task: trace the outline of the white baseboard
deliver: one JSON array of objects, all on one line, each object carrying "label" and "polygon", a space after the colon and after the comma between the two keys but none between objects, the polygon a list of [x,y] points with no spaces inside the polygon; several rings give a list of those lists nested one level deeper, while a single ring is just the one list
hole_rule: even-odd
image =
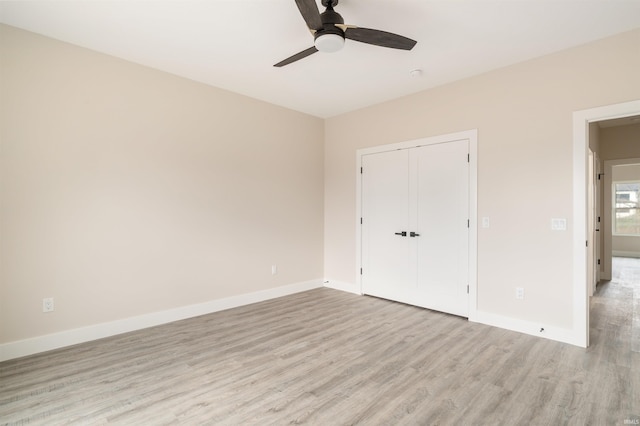
[{"label": "white baseboard", "polygon": [[324,280],[324,287],[330,288],[360,295],[362,294],[360,289],[358,285],[354,283],[350,283],[332,280]]},{"label": "white baseboard", "polygon": [[[583,347],[579,337],[576,337],[574,330],[561,328],[512,318],[481,311],[475,311],[474,314],[469,316],[469,321],[518,332]],[[324,287],[330,288],[360,295],[362,294],[357,284],[330,280],[324,280]]]},{"label": "white baseboard", "polygon": [[492,326],[552,340],[570,344],[577,346],[584,347],[579,337],[573,329],[568,329],[552,326],[546,324],[527,321],[498,315],[481,311],[477,311],[473,319],[469,319],[470,321]]},{"label": "white baseboard", "polygon": [[94,325],[8,343],[0,344],[0,361],[8,360],[64,347],[154,326],[259,302],[300,292],[323,287],[322,279],[318,279],[269,289],[182,307]]}]

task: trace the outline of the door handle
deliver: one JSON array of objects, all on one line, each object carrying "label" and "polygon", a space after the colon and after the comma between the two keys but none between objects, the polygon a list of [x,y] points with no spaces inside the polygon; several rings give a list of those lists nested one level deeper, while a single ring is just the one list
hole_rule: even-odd
[{"label": "door handle", "polygon": [[403,237],[406,237],[407,236],[407,232],[405,231],[401,231],[403,232],[396,232],[395,235],[399,235]]},{"label": "door handle", "polygon": [[410,237],[417,237],[421,235],[412,231],[411,233],[410,231]]}]

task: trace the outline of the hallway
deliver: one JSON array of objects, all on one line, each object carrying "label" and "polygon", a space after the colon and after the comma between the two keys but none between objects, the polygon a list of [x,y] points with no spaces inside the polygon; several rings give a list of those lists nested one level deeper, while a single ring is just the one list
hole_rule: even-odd
[{"label": "hallway", "polygon": [[[603,349],[610,345],[623,349],[621,353],[628,353],[627,349],[628,345],[631,351],[640,355],[640,259],[634,258],[613,257],[613,276],[611,281],[605,281],[598,284],[597,289],[591,301],[591,328],[590,333],[591,345],[598,343],[598,348]],[[638,367],[635,371],[640,371],[640,364]],[[607,342],[601,346],[599,342]]]}]

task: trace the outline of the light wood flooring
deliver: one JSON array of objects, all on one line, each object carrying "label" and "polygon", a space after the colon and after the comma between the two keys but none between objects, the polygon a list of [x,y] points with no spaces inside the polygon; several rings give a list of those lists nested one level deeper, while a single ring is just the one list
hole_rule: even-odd
[{"label": "light wood flooring", "polygon": [[147,425],[171,424],[270,425],[306,424],[319,425],[419,425],[613,425],[636,424],[640,416],[640,261],[617,260],[618,274],[611,282],[602,284],[592,302],[591,348],[586,349],[473,323],[457,317],[392,302],[324,288],[6,362],[0,364],[0,424],[102,424]]}]

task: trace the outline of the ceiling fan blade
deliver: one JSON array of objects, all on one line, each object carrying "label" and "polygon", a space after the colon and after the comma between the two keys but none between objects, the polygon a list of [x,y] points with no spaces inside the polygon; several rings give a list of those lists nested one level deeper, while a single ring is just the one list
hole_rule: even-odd
[{"label": "ceiling fan blade", "polygon": [[403,36],[379,30],[349,26],[345,29],[345,37],[357,41],[374,45],[391,48],[406,50],[411,50],[416,45],[416,41]]},{"label": "ceiling fan blade", "polygon": [[333,25],[338,28],[342,29],[343,32],[345,32],[348,30],[346,29],[354,28],[358,28],[358,27],[354,25],[342,24],[337,23]]},{"label": "ceiling fan blade", "polygon": [[323,28],[323,26],[319,10],[315,1],[316,0],[296,0],[296,3],[299,10],[307,25],[310,30],[319,30]]},{"label": "ceiling fan blade", "polygon": [[289,64],[304,58],[318,51],[315,46],[313,46],[294,55],[274,65],[274,67],[281,67]]}]

